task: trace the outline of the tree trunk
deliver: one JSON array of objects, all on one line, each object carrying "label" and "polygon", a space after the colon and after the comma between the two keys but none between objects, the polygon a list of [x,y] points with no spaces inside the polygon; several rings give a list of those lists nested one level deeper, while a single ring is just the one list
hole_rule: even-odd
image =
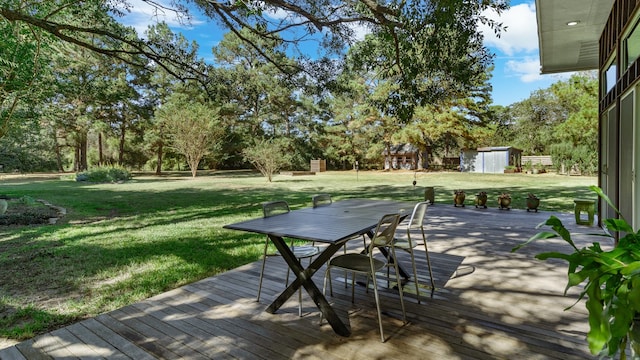
[{"label": "tree trunk", "polygon": [[393,168],[391,152],[390,147],[390,143],[386,143],[385,145],[386,151],[385,163],[388,164],[388,168],[386,169],[392,170]]},{"label": "tree trunk", "polygon": [[124,163],[124,157],[125,143],[126,125],[124,121],[123,120],[120,134],[119,149],[118,163],[122,166]]},{"label": "tree trunk", "polygon": [[86,133],[83,133],[81,147],[81,162],[82,170],[85,171],[88,169],[88,137]]},{"label": "tree trunk", "polygon": [[417,167],[416,165],[417,170],[422,170],[425,168],[423,167],[424,157],[423,159],[424,152],[420,150],[418,150],[417,153]]},{"label": "tree trunk", "polygon": [[75,172],[79,172],[80,166],[80,147],[78,143],[76,143],[76,144],[74,147],[74,154],[73,171]]},{"label": "tree trunk", "polygon": [[201,156],[188,156],[187,154],[186,159],[187,157],[187,162],[191,171],[192,177],[196,178],[197,174],[198,166],[202,158]]},{"label": "tree trunk", "polygon": [[103,149],[102,136],[102,132],[99,132],[98,135],[98,142],[99,160],[99,165],[102,166],[104,165]]},{"label": "tree trunk", "polygon": [[64,167],[63,169],[61,150],[60,152],[61,147],[58,141],[57,135],[55,131],[54,131],[53,135],[54,147],[54,151],[56,156],[56,160],[59,173],[60,172],[64,172]]},{"label": "tree trunk", "polygon": [[163,151],[163,143],[161,140],[158,144],[157,149],[157,161],[155,173],[157,175],[161,175],[162,171]]}]

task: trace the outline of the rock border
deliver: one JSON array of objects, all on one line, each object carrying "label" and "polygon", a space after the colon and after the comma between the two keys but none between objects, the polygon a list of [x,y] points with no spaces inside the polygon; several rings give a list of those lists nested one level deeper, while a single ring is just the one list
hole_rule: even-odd
[{"label": "rock border", "polygon": [[49,218],[49,224],[56,224],[58,220],[67,214],[67,210],[65,208],[58,206],[52,204],[45,200],[41,199],[37,199],[34,201],[39,202],[48,207],[51,209],[55,210],[58,216],[56,217]]}]

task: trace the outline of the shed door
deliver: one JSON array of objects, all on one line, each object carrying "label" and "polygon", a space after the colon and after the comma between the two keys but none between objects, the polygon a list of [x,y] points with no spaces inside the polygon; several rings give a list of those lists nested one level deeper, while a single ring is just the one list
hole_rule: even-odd
[{"label": "shed door", "polygon": [[487,159],[485,162],[485,166],[487,167],[487,173],[503,173],[506,165],[504,159],[504,152],[494,151],[489,152],[484,153]]}]

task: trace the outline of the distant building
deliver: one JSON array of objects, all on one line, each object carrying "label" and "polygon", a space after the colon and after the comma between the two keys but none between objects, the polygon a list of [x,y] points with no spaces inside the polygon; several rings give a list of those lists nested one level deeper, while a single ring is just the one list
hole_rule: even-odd
[{"label": "distant building", "polygon": [[[383,150],[383,154],[385,159],[384,170],[393,169],[397,169],[414,170],[418,168],[418,163],[419,159],[426,159],[425,153],[420,156],[418,148],[410,144],[403,144],[401,145],[392,145],[390,148],[390,154],[387,154],[387,149]],[[423,168],[426,168],[426,160],[423,160]]]},{"label": "distant building", "polygon": [[484,147],[473,150],[469,149],[461,151],[460,160],[460,170],[463,172],[488,173],[504,173],[506,166],[512,166],[519,171],[521,168],[522,151],[513,147]]}]

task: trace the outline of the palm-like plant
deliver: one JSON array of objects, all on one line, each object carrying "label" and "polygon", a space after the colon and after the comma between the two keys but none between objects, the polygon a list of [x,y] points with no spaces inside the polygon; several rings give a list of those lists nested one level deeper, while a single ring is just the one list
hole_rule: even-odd
[{"label": "palm-like plant", "polygon": [[553,216],[538,226],[549,226],[554,231],[541,231],[526,242],[511,250],[516,251],[532,241],[559,237],[566,241],[573,249],[572,253],[552,252],[539,253],[536,258],[543,260],[554,258],[566,260],[569,264],[568,271],[568,281],[565,293],[570,288],[585,283],[578,300],[586,297],[585,305],[589,313],[588,317],[590,329],[586,337],[592,354],[598,353],[609,356],[619,355],[621,359],[626,359],[626,349],[630,342],[633,355],[640,357],[640,232],[635,232],[600,188],[591,185],[591,190],[595,192],[615,210],[620,217],[603,220],[609,234],[621,234],[616,247],[605,252],[597,241],[587,247],[579,249],[571,238],[571,234],[557,217]]}]

